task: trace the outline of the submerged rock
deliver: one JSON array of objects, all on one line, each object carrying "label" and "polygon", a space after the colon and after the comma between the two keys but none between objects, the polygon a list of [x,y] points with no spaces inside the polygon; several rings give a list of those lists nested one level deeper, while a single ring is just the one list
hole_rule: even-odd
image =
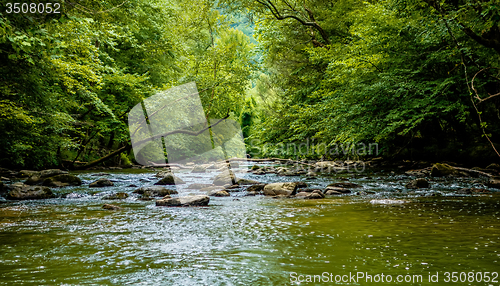
[{"label": "submerged rock", "polygon": [[428,188],[429,188],[429,183],[426,179],[420,178],[416,179],[411,181],[407,184],[404,186],[408,189]]},{"label": "submerged rock", "polygon": [[328,186],[325,191],[325,194],[328,195],[336,195],[337,193],[344,194],[350,194],[351,192],[350,190],[340,187]]},{"label": "submerged rock", "polygon": [[118,193],[117,193],[103,197],[102,199],[107,200],[108,200],[125,199],[129,197],[128,193],[120,192]]},{"label": "submerged rock", "polygon": [[155,184],[156,185],[172,185],[181,184],[185,184],[185,182],[181,179],[171,174],[168,174]]},{"label": "submerged rock", "polygon": [[169,206],[173,207],[188,206],[207,206],[210,200],[209,196],[203,195],[196,195],[192,196],[187,196],[175,198],[167,198],[159,200],[156,201],[156,206]]},{"label": "submerged rock", "polygon": [[339,195],[343,195],[344,193],[334,190],[328,190],[328,189],[325,191],[325,195],[328,196]]},{"label": "submerged rock", "polygon": [[226,191],[224,190],[213,190],[211,191],[210,191],[206,194],[209,196],[222,197],[226,197],[231,195]]},{"label": "submerged rock", "polygon": [[360,188],[363,186],[354,183],[346,182],[342,182],[338,183],[333,183],[328,185],[327,187],[332,187],[349,188]]},{"label": "submerged rock", "polygon": [[11,190],[7,193],[6,198],[10,200],[19,200],[40,199],[44,199],[53,198],[56,196],[52,193],[51,189],[45,186],[30,186],[22,184],[14,184],[7,187]]},{"label": "submerged rock", "polygon": [[121,209],[121,207],[111,204],[105,204],[101,207],[104,209],[109,210],[117,210]]},{"label": "submerged rock", "polygon": [[292,196],[296,194],[297,188],[297,183],[285,182],[287,183],[273,183],[265,185],[264,189],[263,190],[264,195],[269,196],[280,196],[278,195],[287,196]]},{"label": "submerged rock", "polygon": [[112,183],[109,179],[103,178],[101,178],[89,184],[89,187],[103,187],[114,186],[113,181]]},{"label": "submerged rock", "polygon": [[162,197],[168,195],[174,194],[178,194],[177,190],[170,189],[160,186],[150,186],[146,187],[142,187],[138,189],[133,191],[133,193],[141,194],[145,197]]},{"label": "submerged rock", "polygon": [[213,186],[212,184],[195,183],[193,183],[186,187],[186,189],[200,189]]}]

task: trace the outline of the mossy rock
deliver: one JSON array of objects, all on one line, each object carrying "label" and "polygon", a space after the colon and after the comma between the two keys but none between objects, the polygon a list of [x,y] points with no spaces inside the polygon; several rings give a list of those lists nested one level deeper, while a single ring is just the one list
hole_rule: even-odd
[{"label": "mossy rock", "polygon": [[456,176],[460,174],[460,172],[453,167],[447,164],[441,163],[437,163],[433,165],[431,171],[431,176],[434,177],[452,176]]},{"label": "mossy rock", "polygon": [[80,186],[82,183],[81,179],[74,175],[68,174],[59,174],[61,175],[56,175],[45,179],[42,184],[42,185],[52,187],[56,187],[75,186]]},{"label": "mossy rock", "polygon": [[6,198],[10,200],[18,200],[39,199],[46,199],[55,197],[50,188],[42,186],[33,186],[19,185],[12,188],[7,195]]},{"label": "mossy rock", "polygon": [[114,186],[113,181],[112,183],[109,179],[103,178],[101,178],[89,184],[89,187],[103,187]]}]

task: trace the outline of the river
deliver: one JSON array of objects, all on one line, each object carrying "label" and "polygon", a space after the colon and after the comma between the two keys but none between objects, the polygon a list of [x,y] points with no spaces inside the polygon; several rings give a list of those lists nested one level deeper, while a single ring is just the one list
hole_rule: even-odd
[{"label": "river", "polygon": [[[454,192],[461,188],[481,185],[477,178],[431,179],[431,189],[409,192],[403,187],[411,178],[403,174],[386,171],[367,171],[361,174],[342,174],[311,179],[304,177],[285,177],[272,174],[248,176],[262,182],[305,181],[310,185],[323,188],[342,177],[363,186],[362,190],[375,192],[364,195],[346,195],[317,200],[291,199],[277,199],[261,196],[244,196],[246,192],[233,192],[230,197],[211,197],[209,207],[183,207],[179,208],[157,207],[153,201],[139,201],[129,185],[148,186],[156,181],[154,170],[136,169],[110,171],[107,177],[116,183],[114,187],[90,189],[87,184],[98,178],[88,171],[75,173],[85,182],[83,186],[54,189],[58,194],[74,193],[70,198],[23,201],[3,201],[0,205],[0,285],[73,285],[80,284],[103,285],[387,285],[450,285],[446,277],[455,271],[458,281],[455,285],[500,285],[500,276],[494,281],[491,272],[500,272],[500,193],[492,189],[490,194],[458,195]],[[103,196],[117,191],[131,193],[127,199],[111,201],[103,200]],[[104,203],[118,204],[122,209],[115,211],[101,209]],[[460,272],[476,275],[472,282],[460,280]],[[208,178],[210,174],[193,174],[189,183]],[[391,276],[392,282],[373,282],[382,275]],[[182,194],[200,192],[181,188],[177,189]],[[431,274],[438,282],[428,282]],[[352,275],[365,276],[354,281]],[[490,276],[490,282],[485,284],[486,276]]]}]

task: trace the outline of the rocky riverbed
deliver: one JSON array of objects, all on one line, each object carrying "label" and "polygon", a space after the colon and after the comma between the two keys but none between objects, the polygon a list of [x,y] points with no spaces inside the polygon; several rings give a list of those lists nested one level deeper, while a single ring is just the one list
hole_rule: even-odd
[{"label": "rocky riverbed", "polygon": [[493,271],[498,268],[498,246],[500,234],[500,192],[495,168],[457,169],[450,164],[393,164],[389,166],[374,161],[361,172],[351,171],[356,164],[361,169],[361,162],[333,162],[296,166],[273,162],[234,162],[230,171],[222,165],[183,166],[179,168],[144,168],[67,172],[59,170],[31,171],[2,171],[2,200],[0,206],[0,240],[4,251],[0,255],[0,266],[4,269],[1,284],[90,284],[165,283],[172,285],[194,285],[283,284],[290,279],[290,272],[319,275],[324,271],[369,271],[399,273],[425,273],[447,269],[455,271]]}]

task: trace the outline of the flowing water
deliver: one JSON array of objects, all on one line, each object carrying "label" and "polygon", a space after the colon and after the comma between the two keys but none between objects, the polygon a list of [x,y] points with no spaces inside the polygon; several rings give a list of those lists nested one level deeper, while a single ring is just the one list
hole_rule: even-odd
[{"label": "flowing water", "polygon": [[[155,183],[154,171],[140,170],[119,170],[106,177],[116,182],[113,188],[89,189],[86,184],[96,179],[92,172],[76,173],[85,185],[56,190],[60,194],[73,193],[65,198],[1,203],[0,208],[0,285],[69,285],[82,284],[107,285],[378,285],[500,285],[500,277],[495,278],[493,272],[500,272],[500,193],[492,189],[490,194],[466,196],[452,193],[462,187],[480,186],[478,179],[450,179],[432,180],[430,190],[407,192],[403,186],[411,178],[387,172],[355,175],[349,181],[363,185],[363,191],[374,191],[362,196],[350,195],[319,200],[277,199],[260,196],[244,196],[245,192],[233,192],[231,197],[211,198],[209,206],[177,208],[156,207],[154,201],[139,201],[129,185],[146,186]],[[312,180],[298,177],[281,177],[270,174],[261,176],[253,175],[248,177],[264,182],[305,180],[309,185],[323,187],[332,182],[338,182],[338,177],[324,177]],[[128,199],[111,201],[103,200],[102,196],[119,191],[131,193]],[[113,211],[101,209],[104,202],[122,206],[121,210]],[[382,274],[391,276],[393,282],[375,282]],[[212,175],[191,175],[190,184]],[[445,282],[452,272],[456,272],[457,283]],[[181,194],[200,192],[179,188]],[[429,274],[435,282],[429,283]]]}]

